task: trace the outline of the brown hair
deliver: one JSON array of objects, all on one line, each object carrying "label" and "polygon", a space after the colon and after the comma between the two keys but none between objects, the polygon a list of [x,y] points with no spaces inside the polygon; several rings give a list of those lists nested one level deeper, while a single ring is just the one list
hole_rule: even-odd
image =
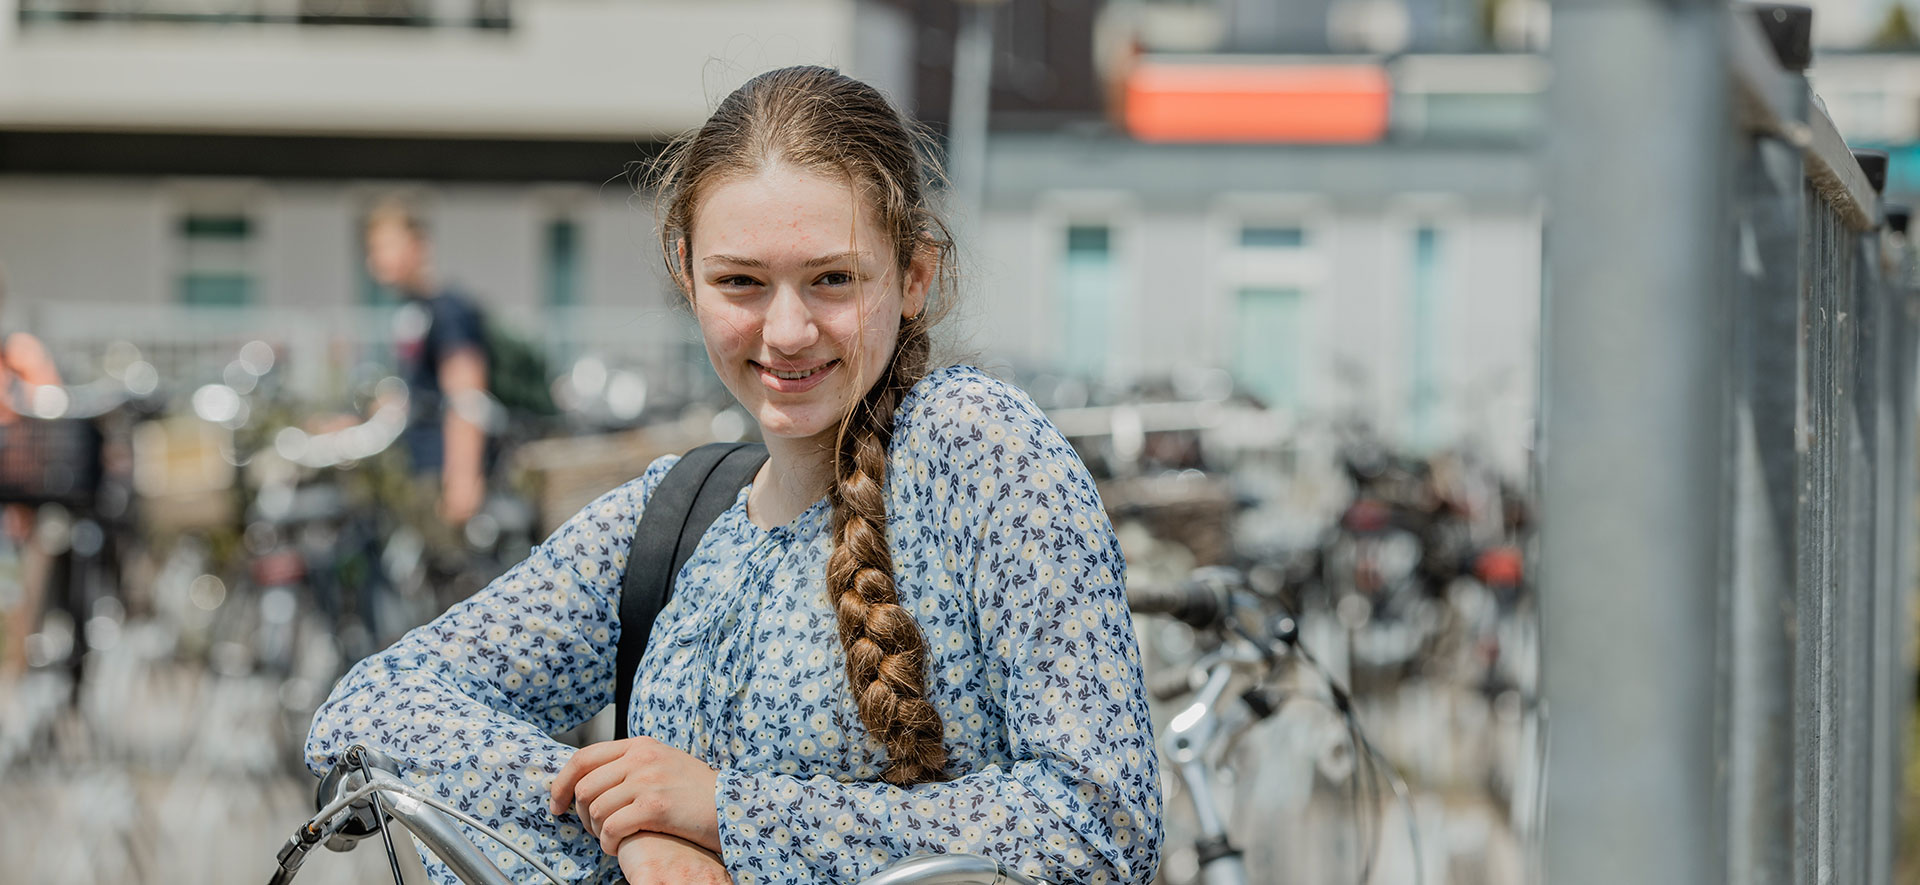
[{"label": "brown hair", "polygon": [[379,227],[390,224],[397,225],[419,240],[425,240],[428,234],[427,224],[412,199],[400,195],[389,195],[381,199],[370,208],[364,220],[363,232],[370,232]]},{"label": "brown hair", "polygon": [[[690,244],[694,212],[704,192],[721,180],[747,176],[779,163],[833,175],[850,183],[892,245],[902,283],[917,256],[937,261],[927,305],[947,306],[952,289],[950,236],[926,199],[938,170],[923,147],[924,140],[874,87],[830,69],[810,66],[780,69],[757,76],[725,98],[702,128],[667,151],[658,187],[663,204],[661,244],[670,274],[690,299],[693,293]],[[842,421],[836,443],[831,501],[834,545],[826,570],[829,601],[836,610],[849,683],[863,723],[884,745],[889,760],[882,778],[901,786],[946,779],[942,723],[926,692],[927,645],[913,616],[899,604],[888,543],[885,481],[894,410],[929,367],[931,313],[926,307],[903,320],[887,368]]]}]

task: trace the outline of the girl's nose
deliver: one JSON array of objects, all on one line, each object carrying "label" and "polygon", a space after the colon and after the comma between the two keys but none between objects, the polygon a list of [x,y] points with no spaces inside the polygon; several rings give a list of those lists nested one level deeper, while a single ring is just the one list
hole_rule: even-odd
[{"label": "girl's nose", "polygon": [[797,354],[814,344],[819,339],[819,331],[805,299],[791,286],[781,285],[776,287],[763,324],[762,339],[770,347],[786,354]]}]

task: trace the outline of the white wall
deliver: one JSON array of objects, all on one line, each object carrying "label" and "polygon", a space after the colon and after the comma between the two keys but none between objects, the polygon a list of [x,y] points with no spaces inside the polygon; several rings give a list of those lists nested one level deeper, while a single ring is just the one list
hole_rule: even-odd
[{"label": "white wall", "polygon": [[[1815,47],[1858,48],[1872,37],[1895,3],[1908,0],[1805,0],[1804,4],[1813,10],[1813,38]],[[1908,2],[1909,20],[1913,22],[1916,9]]]},{"label": "white wall", "polygon": [[348,305],[356,303],[358,279],[352,257],[357,253],[358,205],[347,190],[337,185],[292,183],[274,186],[263,201],[259,268],[262,303],[279,306]]},{"label": "white wall", "polygon": [[7,292],[6,321],[23,322],[22,309],[36,303],[71,302],[158,302],[170,296],[172,260],[170,220],[161,182],[150,180],[100,180],[84,181],[0,179],[0,266]]},{"label": "white wall", "polygon": [[[1920,140],[1920,59],[1910,54],[1822,54],[1808,72],[1814,88],[1843,137],[1850,142],[1906,143]],[[1920,8],[1914,9],[1915,20],[1920,22]]]},{"label": "white wall", "polygon": [[1119,261],[1133,279],[1128,294],[1135,319],[1127,325],[1130,337],[1115,336],[1120,353],[1109,363],[1137,363],[1137,376],[1160,375],[1193,363],[1210,364],[1218,357],[1215,338],[1217,300],[1212,296],[1207,264],[1210,234],[1205,214],[1196,209],[1175,208],[1163,211],[1135,211],[1121,222],[1132,222],[1135,229],[1118,237]]},{"label": "white wall", "polygon": [[[1242,278],[1235,268],[1238,228],[1246,219],[1296,223],[1307,229],[1311,255],[1303,275],[1311,333],[1304,342],[1306,417],[1362,416],[1390,435],[1410,433],[1414,328],[1411,314],[1415,235],[1420,226],[1433,226],[1441,235],[1435,366],[1439,397],[1433,430],[1440,443],[1471,437],[1516,473],[1525,465],[1535,406],[1540,298],[1540,217],[1536,208],[1480,205],[1445,195],[1417,195],[1380,205],[1336,206],[1312,194],[1233,195],[1198,205],[1144,206],[1122,194],[1080,191],[1037,195],[1032,212],[1002,207],[986,215],[969,310],[977,348],[1014,367],[1043,370],[1056,360],[1063,335],[1055,309],[1066,226],[1075,221],[1112,225],[1114,259],[1123,271],[1110,332],[1110,375],[1119,380],[1194,367],[1231,368],[1235,293]],[[1343,380],[1334,367],[1343,359],[1363,370],[1359,386]]]},{"label": "white wall", "polygon": [[545,297],[543,273],[546,225],[549,215],[525,186],[466,186],[440,189],[433,203],[431,231],[436,271],[443,282],[461,289],[490,307],[495,316],[521,324],[533,321]]},{"label": "white wall", "polygon": [[[966,293],[945,333],[970,360],[1003,367],[1045,368],[1058,359],[1064,335],[1057,291],[1069,224],[1110,224],[1119,273],[1109,323],[1107,374],[1118,382],[1190,367],[1231,367],[1239,228],[1248,220],[1298,224],[1308,230],[1310,263],[1304,271],[1312,333],[1303,343],[1308,416],[1364,415],[1390,434],[1408,432],[1414,327],[1410,316],[1415,231],[1428,224],[1442,233],[1436,361],[1441,398],[1434,430],[1442,440],[1476,436],[1514,470],[1522,464],[1534,408],[1540,293],[1540,217],[1536,208],[1480,204],[1439,193],[1343,207],[1306,194],[1245,194],[1153,205],[1125,192],[1080,190],[1038,194],[1029,208],[992,208],[962,257]],[[167,304],[174,300],[175,230],[182,207],[245,199],[257,222],[256,259],[262,306],[350,309],[358,304],[359,217],[391,184],[81,179],[0,179],[0,253],[11,295],[4,322],[25,326],[36,306],[77,302]],[[658,260],[651,201],[614,182],[599,188],[550,185],[441,185],[424,188],[440,273],[479,297],[492,313],[536,340],[558,323],[591,323],[595,328],[566,330],[610,344],[678,341],[685,316]],[[562,211],[578,225],[583,318],[545,310],[545,226]],[[1333,368],[1343,358],[1364,369],[1363,386],[1341,382]]]},{"label": "white wall", "polygon": [[633,194],[624,183],[611,183],[597,189],[583,207],[582,251],[590,276],[584,281],[583,302],[594,306],[649,311],[676,309],[678,300],[660,258],[652,196]]},{"label": "white wall", "polygon": [[[687,360],[687,316],[659,263],[650,198],[632,196],[626,186],[421,184],[200,179],[131,179],[0,177],[0,263],[9,296],[0,317],[0,328],[33,328],[53,341],[72,340],[70,360],[93,360],[109,340],[122,338],[167,350],[172,369],[200,372],[206,360],[225,360],[248,332],[302,345],[307,363],[297,370],[303,390],[326,392],[354,353],[345,342],[383,340],[387,315],[362,307],[360,231],[364,213],[375,200],[398,191],[413,195],[430,221],[438,274],[470,293],[501,324],[533,342],[572,341],[587,349],[642,362]],[[254,224],[247,253],[256,288],[250,310],[178,308],[179,221],[188,211],[243,212]],[[578,311],[551,311],[547,299],[547,225],[562,216],[577,225]]]},{"label": "white wall", "polygon": [[795,63],[823,63],[891,75],[886,58],[856,59],[853,0],[519,0],[510,32],[340,26],[39,25],[0,31],[0,126],[348,134],[487,135],[511,137],[657,137],[697,125],[725,93],[760,71]]}]

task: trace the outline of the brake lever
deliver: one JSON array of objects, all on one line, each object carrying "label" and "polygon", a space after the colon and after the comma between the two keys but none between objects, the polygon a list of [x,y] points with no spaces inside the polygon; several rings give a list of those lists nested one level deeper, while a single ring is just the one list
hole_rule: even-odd
[{"label": "brake lever", "polygon": [[[323,777],[316,791],[315,801],[316,809],[320,809],[367,784],[370,780],[363,768],[393,774],[398,770],[391,758],[380,752],[356,744],[341,755],[341,759]],[[328,849],[339,852],[349,851],[362,839],[382,831],[381,821],[371,796],[347,807],[326,841]]]}]

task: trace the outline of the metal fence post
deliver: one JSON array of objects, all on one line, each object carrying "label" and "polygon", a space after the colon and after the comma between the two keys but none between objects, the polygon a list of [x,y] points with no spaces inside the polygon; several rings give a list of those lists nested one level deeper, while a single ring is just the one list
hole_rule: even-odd
[{"label": "metal fence post", "polygon": [[1711,9],[1604,2],[1556,11],[1552,208],[1542,413],[1544,687],[1551,717],[1546,843],[1549,880],[1821,885],[1890,881],[1904,734],[1913,678],[1906,655],[1913,574],[1916,315],[1906,240],[1883,231],[1884,156],[1849,150],[1806,86],[1811,12],[1791,5]]},{"label": "metal fence post", "polygon": [[[1723,682],[1717,727],[1722,764],[1717,771],[1725,809],[1727,881],[1755,885],[1787,885],[1793,877],[1794,699],[1795,549],[1799,459],[1796,433],[1799,381],[1801,271],[1799,246],[1804,230],[1804,167],[1799,146],[1780,133],[1742,137],[1735,149],[1736,178],[1733,309],[1730,316],[1729,444],[1724,507],[1732,520],[1723,580],[1719,653]],[[1791,122],[1804,123],[1809,93],[1803,70],[1810,55],[1810,12],[1776,6],[1762,13],[1775,28],[1773,55],[1786,70],[1776,71],[1772,60],[1761,57],[1764,74],[1753,83]]]},{"label": "metal fence post", "polygon": [[1721,558],[1726,321],[1729,275],[1728,177],[1733,125],[1725,46],[1725,10],[1717,5],[1620,0],[1557,4],[1554,19],[1548,191],[1550,267],[1543,333],[1542,540],[1543,673],[1550,718],[1545,868],[1550,883],[1702,883],[1724,881],[1715,793],[1716,612]]}]

